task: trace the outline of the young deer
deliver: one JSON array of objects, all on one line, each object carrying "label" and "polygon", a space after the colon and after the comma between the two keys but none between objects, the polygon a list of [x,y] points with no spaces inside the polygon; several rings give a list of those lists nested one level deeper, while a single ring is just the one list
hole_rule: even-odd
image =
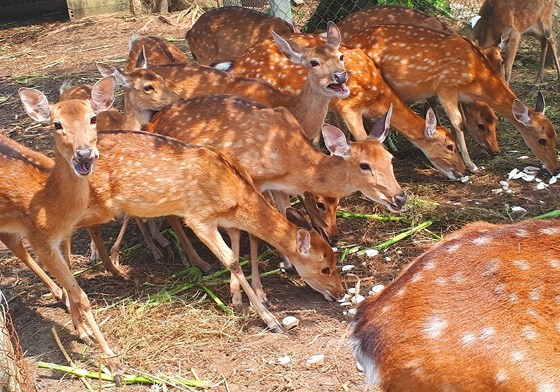
[{"label": "young deer", "polygon": [[[326,155],[317,150],[306,137],[296,119],[284,108],[267,108],[238,97],[224,96],[212,96],[183,100],[160,111],[143,129],[175,138],[194,145],[209,145],[236,159],[248,172],[260,192],[270,190],[299,195],[307,192],[337,199],[359,190],[368,198],[382,204],[392,211],[400,211],[406,202],[406,196],[394,178],[390,155],[381,143],[386,136],[389,128],[390,115],[373,128],[370,137],[348,145],[343,133],[335,127],[325,124],[322,131],[324,142],[332,155]],[[284,211],[285,207],[279,205],[280,210]]]},{"label": "young deer", "polygon": [[[448,131],[435,125],[435,118],[431,112],[426,122],[418,116],[396,96],[384,80],[374,62],[361,50],[342,46],[346,68],[350,75],[347,83],[350,94],[348,98],[341,100],[332,100],[330,106],[346,123],[355,140],[363,140],[366,136],[362,116],[378,118],[384,114],[392,103],[395,114],[391,125],[423,151],[430,161],[450,179],[457,180],[465,174],[466,169],[459,155],[452,137]],[[299,94],[305,81],[300,75],[303,71],[301,66],[291,63],[280,53],[272,40],[264,40],[248,49],[242,57],[235,61],[232,70],[240,74],[264,79],[282,91],[288,91]],[[313,47],[323,44],[325,38],[310,34],[295,34],[290,36],[290,40],[303,47]],[[256,63],[268,64],[267,66],[255,67]]]},{"label": "young deer", "polygon": [[468,101],[482,100],[498,113],[510,121],[522,135],[526,144],[538,158],[543,161],[547,170],[552,173],[559,168],[556,150],[557,135],[551,122],[543,113],[545,100],[538,99],[535,112],[526,107],[493,69],[491,64],[476,45],[458,35],[451,35],[420,27],[404,25],[384,25],[370,28],[350,38],[346,44],[363,49],[378,65],[384,77],[399,97],[405,101],[414,101],[428,97],[437,96],[453,125],[458,145],[468,168],[474,172],[477,168],[469,156],[463,135],[461,115],[458,105],[459,101]]},{"label": "young deer", "polygon": [[141,57],[141,55],[148,60],[151,65],[156,65],[174,63],[185,63],[189,61],[186,55],[177,47],[168,41],[162,38],[154,36],[141,37],[138,35],[133,35],[129,42],[129,53],[125,69],[126,72],[132,72],[133,70],[142,66],[137,62]]},{"label": "young deer", "polygon": [[547,51],[550,48],[556,70],[560,81],[560,66],[557,53],[555,35],[553,27],[553,12],[556,4],[555,0],[536,0],[529,2],[518,0],[486,0],[479,11],[480,16],[473,29],[473,34],[482,47],[499,45],[505,49],[505,79],[509,82],[518,47],[520,42],[521,34],[526,33],[536,38],[541,44],[541,53],[539,69],[535,84],[542,82]]},{"label": "young deer", "polygon": [[271,16],[261,12],[241,7],[220,7],[208,11],[203,14],[186,34],[186,39],[195,60],[200,65],[210,66],[217,63],[236,59],[252,44],[271,37],[273,32],[277,34],[287,34],[295,32],[292,25],[280,18]]},{"label": "young deer", "polygon": [[[246,98],[269,107],[286,107],[297,118],[305,132],[312,139],[318,137],[328,109],[330,98],[345,98],[350,93],[346,87],[347,76],[342,59],[342,55],[338,49],[340,42],[340,35],[335,23],[329,23],[326,42],[314,48],[304,48],[273,33],[275,43],[291,62],[303,65],[307,68],[307,81],[300,94],[294,95],[281,92],[261,80],[249,79],[208,67],[192,65],[168,64],[135,71],[136,74],[123,74],[110,65],[97,64],[103,76],[114,75],[119,79],[123,78],[135,83],[141,83],[149,78],[163,77],[168,87],[185,99],[200,95],[230,94]],[[302,68],[302,77],[306,71]],[[265,67],[263,62],[260,66]]]},{"label": "young deer", "polygon": [[[90,193],[89,178],[99,155],[97,143],[96,114],[108,109],[112,105],[116,83],[115,78],[111,77],[97,82],[93,88],[90,100],[67,100],[49,106],[47,98],[36,89],[21,88],[19,94],[27,113],[37,121],[50,123],[53,129],[52,133],[55,140],[54,162],[50,163],[29,154],[16,143],[4,139],[0,149],[3,170],[0,203],[0,230],[2,238],[18,257],[44,280],[46,276],[27,254],[22,252],[21,238],[26,238],[45,267],[58,281],[67,294],[72,320],[82,340],[90,344],[92,336],[98,342],[112,372],[117,375],[120,371],[118,363],[103,336],[93,316],[88,298],[74,278],[61,252],[61,245],[70,235],[88,205]],[[64,300],[52,283],[49,287],[57,299]],[[82,317],[91,329],[91,333],[84,323]]]},{"label": "young deer", "polygon": [[495,225],[483,222],[469,224],[419,257],[393,282],[375,297],[367,298],[359,307],[354,322],[351,340],[356,358],[365,370],[366,381],[386,391],[560,391],[560,356],[558,352],[560,345],[560,220],[534,220],[505,225]]},{"label": "young deer", "polygon": [[[341,21],[339,26],[343,39],[346,40],[365,29],[373,25],[396,24],[403,24],[428,28],[450,34],[458,34],[441,19],[418,10],[402,6],[387,5],[383,6],[370,7],[352,14]],[[496,133],[498,120],[492,109],[480,100],[472,102],[461,102],[459,106],[463,119],[465,128],[485,149],[489,154],[494,155],[500,153]],[[482,50],[498,72],[503,77],[503,61],[498,46],[490,46]],[[436,110],[436,98],[429,98],[428,102],[434,111]],[[348,105],[350,102],[341,102],[342,105]]]}]

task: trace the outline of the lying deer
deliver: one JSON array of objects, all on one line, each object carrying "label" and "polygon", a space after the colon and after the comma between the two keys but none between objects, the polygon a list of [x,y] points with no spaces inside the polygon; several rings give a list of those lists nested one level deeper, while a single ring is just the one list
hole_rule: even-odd
[{"label": "lying deer", "polygon": [[[88,207],[81,216],[77,226],[92,226],[106,222],[121,214],[145,217],[156,217],[168,215],[179,215],[193,231],[225,265],[239,282],[257,311],[269,328],[279,331],[283,328],[257,298],[243,274],[238,260],[219,234],[218,227],[243,230],[264,240],[291,258],[298,272],[309,285],[329,299],[335,299],[341,296],[344,292],[336,267],[336,260],[331,247],[315,232],[301,228],[290,222],[266,201],[255,188],[245,169],[215,149],[208,147],[193,147],[165,136],[133,131],[103,131],[98,133],[97,147],[103,152],[103,158],[97,162],[95,172],[90,177],[91,194]],[[27,108],[30,114],[40,113],[49,107],[45,99],[31,101]],[[62,122],[76,121],[74,114],[65,113]],[[81,321],[75,320],[72,312],[75,324],[80,332],[83,328]],[[72,292],[67,288],[71,306],[75,300]],[[97,327],[92,317],[87,321],[92,328]],[[58,104],[82,101],[62,101]],[[91,315],[88,307],[83,313]],[[58,272],[57,279],[62,282]],[[85,167],[77,166],[82,171]],[[64,263],[65,271],[69,268]]]},{"label": "lying deer", "polygon": [[[259,191],[273,190],[298,195],[307,192],[333,198],[341,197],[360,190],[366,197],[383,205],[391,211],[400,211],[406,202],[406,195],[396,181],[392,169],[391,156],[382,144],[389,130],[390,112],[371,132],[369,137],[354,143],[347,143],[345,136],[339,129],[327,124],[323,126],[322,135],[331,155],[326,155],[317,150],[306,137],[296,119],[283,107],[271,109],[238,97],[224,96],[212,96],[183,100],[160,111],[143,129],[175,138],[194,145],[208,145],[218,149],[234,159],[245,167]],[[280,210],[284,210],[286,206],[279,206]],[[232,294],[237,293],[232,287]]]},{"label": "lying deer", "polygon": [[481,100],[488,104],[492,109],[510,121],[522,135],[526,144],[542,162],[551,174],[559,168],[559,164],[556,152],[557,134],[551,122],[544,114],[544,100],[538,99],[535,112],[526,107],[493,69],[491,64],[475,44],[457,35],[451,35],[419,27],[395,24],[372,27],[350,38],[346,44],[363,49],[378,65],[384,77],[399,97],[405,101],[411,102],[431,96],[437,96],[452,123],[459,148],[470,171],[476,171],[477,167],[469,157],[462,129],[462,118],[458,106],[459,101],[470,101]]},{"label": "lying deer", "polygon": [[386,391],[555,391],[560,390],[560,354],[560,314],[558,310],[560,297],[560,220],[534,220],[505,225],[495,225],[484,222],[470,223],[418,258],[376,297],[367,298],[359,307],[355,318],[351,340],[356,358],[365,370],[366,381]]},{"label": "lying deer", "polygon": [[[353,13],[341,21],[339,26],[343,39],[347,40],[364,29],[374,25],[395,24],[403,24],[428,28],[450,34],[457,34],[445,21],[416,9],[402,6],[386,5],[372,7]],[[460,102],[459,106],[463,119],[465,128],[485,149],[490,155],[496,155],[500,152],[496,134],[498,120],[492,109],[482,101]],[[504,73],[503,62],[498,46],[489,46],[482,50],[497,72],[503,77]],[[428,98],[429,105],[436,111],[436,98]],[[349,102],[342,102],[341,105],[349,105]]]},{"label": "lying deer", "polygon": [[294,26],[280,18],[268,15],[258,11],[241,7],[221,7],[209,10],[202,15],[186,34],[186,39],[197,64],[208,66],[224,61],[233,60],[240,56],[248,46],[271,36],[273,32],[282,35],[294,32]]},{"label": "lying deer", "polygon": [[[36,89],[21,88],[19,94],[27,113],[36,121],[50,123],[55,143],[54,162],[50,163],[42,159],[37,159],[18,148],[19,144],[3,139],[0,157],[3,169],[0,203],[0,230],[7,246],[43,280],[46,276],[28,254],[22,252],[21,239],[26,238],[46,269],[54,276],[66,292],[73,323],[81,339],[91,344],[91,336],[97,341],[113,374],[118,375],[121,370],[114,354],[105,340],[95,320],[87,297],[74,278],[62,254],[61,245],[70,236],[88,205],[90,194],[89,179],[99,156],[96,126],[96,115],[112,106],[116,82],[112,76],[94,84],[90,100],[69,100],[50,105],[46,97]],[[64,301],[62,292],[53,287],[54,283],[50,287],[56,299]]]},{"label": "lying deer", "polygon": [[133,35],[129,42],[129,52],[127,62],[125,68],[125,72],[132,72],[134,69],[142,67],[137,63],[141,56],[148,59],[151,65],[156,65],[172,63],[184,63],[188,62],[187,56],[176,46],[165,39],[155,36],[140,37],[139,35]]},{"label": "lying deer", "polygon": [[516,0],[485,0],[479,12],[480,17],[474,26],[473,33],[479,44],[483,47],[499,45],[504,48],[506,53],[504,62],[505,72],[505,79],[509,82],[518,47],[520,42],[521,34],[526,33],[536,38],[541,44],[541,52],[539,70],[535,83],[541,83],[543,78],[545,62],[548,48],[550,48],[556,70],[560,81],[560,66],[557,53],[555,35],[553,25],[554,10],[556,2],[552,0],[538,0],[527,2]]}]

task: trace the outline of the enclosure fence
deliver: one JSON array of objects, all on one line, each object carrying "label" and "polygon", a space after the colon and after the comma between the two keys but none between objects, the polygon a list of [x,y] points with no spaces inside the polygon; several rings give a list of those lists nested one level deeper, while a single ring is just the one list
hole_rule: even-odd
[{"label": "enclosure fence", "polygon": [[1,328],[0,339],[0,392],[27,392],[36,390],[32,382],[24,359],[22,350],[8,310],[8,304],[2,292],[0,290],[0,324]]}]

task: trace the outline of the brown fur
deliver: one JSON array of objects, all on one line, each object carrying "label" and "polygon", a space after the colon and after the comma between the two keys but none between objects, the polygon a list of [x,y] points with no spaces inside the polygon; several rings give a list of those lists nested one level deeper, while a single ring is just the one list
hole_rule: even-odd
[{"label": "brown fur", "polygon": [[137,68],[137,62],[143,50],[150,65],[158,65],[172,63],[184,63],[188,62],[188,58],[179,48],[168,41],[162,38],[154,36],[140,37],[136,36],[131,39],[128,58],[125,68],[125,72],[131,72]]}]

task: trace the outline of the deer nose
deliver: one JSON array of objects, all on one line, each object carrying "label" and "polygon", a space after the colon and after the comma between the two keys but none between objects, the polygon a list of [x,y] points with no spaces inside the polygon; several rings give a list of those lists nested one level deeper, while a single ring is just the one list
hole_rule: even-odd
[{"label": "deer nose", "polygon": [[402,208],[406,203],[407,199],[407,196],[405,192],[402,192],[402,193],[396,196],[395,197],[395,201],[398,206]]},{"label": "deer nose", "polygon": [[93,149],[91,148],[86,149],[77,150],[76,153],[76,158],[79,162],[84,163],[86,163],[92,159],[93,159]]},{"label": "deer nose", "polygon": [[336,83],[341,84],[346,83],[348,79],[346,70],[342,72],[336,73],[334,73],[334,79]]}]

